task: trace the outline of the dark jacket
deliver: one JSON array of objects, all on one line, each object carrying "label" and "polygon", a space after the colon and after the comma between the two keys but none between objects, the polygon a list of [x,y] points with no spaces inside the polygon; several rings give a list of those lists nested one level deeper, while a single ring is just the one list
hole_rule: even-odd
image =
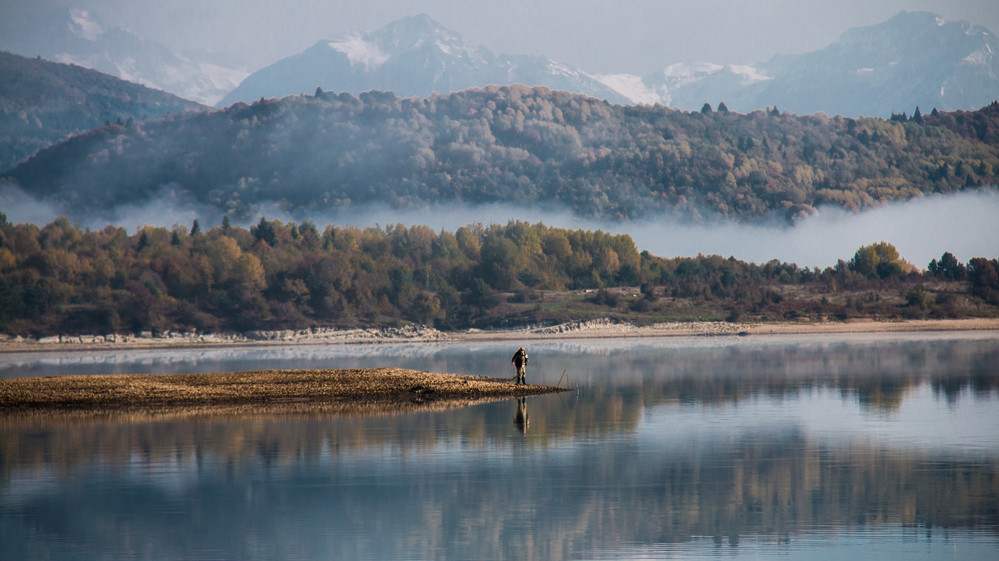
[{"label": "dark jacket", "polygon": [[525,350],[518,350],[513,356],[512,361],[516,367],[520,367],[530,361]]}]

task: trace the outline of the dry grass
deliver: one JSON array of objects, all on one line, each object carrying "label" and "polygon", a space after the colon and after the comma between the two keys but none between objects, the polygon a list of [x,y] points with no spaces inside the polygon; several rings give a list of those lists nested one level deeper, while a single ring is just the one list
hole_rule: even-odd
[{"label": "dry grass", "polygon": [[176,375],[103,375],[0,379],[0,415],[8,418],[58,414],[81,416],[135,414],[194,414],[310,411],[340,414],[384,413],[456,407],[486,401],[555,392],[566,390],[545,386],[516,386],[507,379],[434,373],[392,368],[372,369],[300,370],[278,370]]}]

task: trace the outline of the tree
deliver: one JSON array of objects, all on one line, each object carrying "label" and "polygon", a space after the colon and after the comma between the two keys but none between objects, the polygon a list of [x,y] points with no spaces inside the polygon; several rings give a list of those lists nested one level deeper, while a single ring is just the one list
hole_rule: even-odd
[{"label": "tree", "polygon": [[515,243],[506,237],[498,236],[490,236],[482,246],[480,266],[484,277],[491,286],[497,289],[506,290],[513,288],[513,284],[523,267],[522,257]]},{"label": "tree", "polygon": [[705,102],[701,109],[701,113],[704,114],[708,114],[712,113],[712,109],[711,105],[707,102]]},{"label": "tree", "polygon": [[718,112],[727,114],[729,111],[725,103],[724,102],[720,102],[717,109]]},{"label": "tree", "polygon": [[911,264],[902,259],[894,246],[888,242],[882,241],[858,249],[849,265],[850,270],[870,278],[877,278],[884,279],[892,277],[900,277],[914,270]]},{"label": "tree", "polygon": [[437,322],[445,319],[446,315],[439,299],[435,294],[424,292],[419,292],[413,299],[408,311],[411,318],[418,323],[423,325],[432,326]]},{"label": "tree", "polygon": [[148,234],[147,230],[143,229],[141,233],[139,241],[135,252],[140,252],[151,244],[150,238]]},{"label": "tree", "polygon": [[912,285],[907,292],[905,298],[907,305],[918,310],[923,311],[927,310],[929,307],[928,295],[921,284]]},{"label": "tree", "polygon": [[455,234],[457,243],[459,249],[466,258],[473,261],[478,261],[480,254],[480,242],[478,237],[467,227],[459,227]]},{"label": "tree", "polygon": [[945,252],[941,257],[938,263],[937,259],[932,260],[928,267],[929,272],[937,277],[949,280],[964,280],[966,276],[966,271],[965,266],[958,261],[954,255],[949,252]]},{"label": "tree", "polygon": [[970,285],[971,292],[993,303],[999,303],[999,260],[977,257],[969,260],[967,270],[967,275]]},{"label": "tree", "polygon": [[250,229],[251,233],[257,240],[266,242],[269,245],[274,246],[276,242],[276,233],[274,224],[261,217],[261,218],[258,224]]}]

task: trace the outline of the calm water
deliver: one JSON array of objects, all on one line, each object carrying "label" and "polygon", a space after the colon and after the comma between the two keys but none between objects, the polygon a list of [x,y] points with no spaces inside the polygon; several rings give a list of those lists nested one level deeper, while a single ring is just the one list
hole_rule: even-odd
[{"label": "calm water", "polygon": [[[62,424],[0,421],[0,559],[776,559],[999,559],[999,336],[994,333],[944,335],[583,340],[527,344],[531,357],[528,381],[554,384],[564,375],[576,393],[500,402],[442,413],[346,419],[288,416]],[[387,345],[0,355],[0,377],[78,373],[143,372],[165,373],[273,368],[393,366],[448,372],[509,375],[514,344]]]}]

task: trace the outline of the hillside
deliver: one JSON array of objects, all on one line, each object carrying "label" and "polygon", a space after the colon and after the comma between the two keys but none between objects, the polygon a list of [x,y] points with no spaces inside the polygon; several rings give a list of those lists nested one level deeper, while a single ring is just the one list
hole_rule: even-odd
[{"label": "hillside", "polygon": [[30,59],[9,53],[0,52],[0,131],[0,170],[6,170],[29,157],[43,147],[62,141],[71,135],[90,130],[106,123],[120,123],[204,108],[197,104],[160,91],[154,90],[78,66],[55,63],[39,59]]},{"label": "hillside", "polygon": [[999,145],[979,140],[999,123],[999,103],[969,115],[944,113],[907,120],[827,118],[758,111],[745,115],[722,111],[687,113],[660,107],[626,107],[543,88],[493,87],[419,100],[380,93],[303,96],[236,105],[219,112],[197,112],[100,128],[43,151],[6,175],[33,197],[59,206],[72,219],[97,216],[119,205],[140,203],[170,192],[242,220],[253,216],[255,206],[272,202],[294,217],[376,203],[399,209],[457,202],[563,206],[583,216],[625,219],[667,212],[695,215],[704,211],[750,220],[777,215],[792,216],[826,204],[857,210],[932,193],[947,193],[996,182],[999,174]]},{"label": "hillside", "polygon": [[0,49],[32,58],[39,57],[52,61],[85,67],[154,89],[161,90],[208,105],[213,105],[234,88],[248,75],[248,71],[227,67],[211,61],[206,55],[194,53],[181,54],[160,43],[103,21],[94,10],[75,7],[62,7],[51,11],[42,9],[43,16],[27,17],[18,33],[0,34]]}]

